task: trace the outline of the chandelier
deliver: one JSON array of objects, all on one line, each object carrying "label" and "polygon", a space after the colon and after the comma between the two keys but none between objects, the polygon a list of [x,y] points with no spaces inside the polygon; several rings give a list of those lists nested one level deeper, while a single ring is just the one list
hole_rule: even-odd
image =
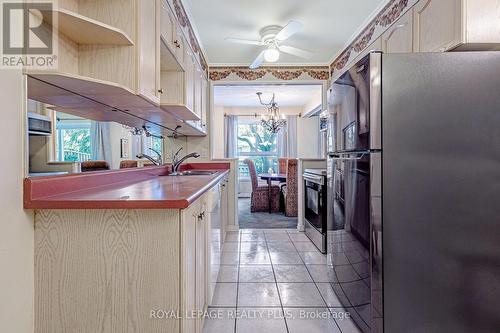
[{"label": "chandelier", "polygon": [[262,116],[261,123],[264,128],[269,131],[273,133],[278,133],[282,127],[286,126],[286,121],[283,116],[280,115],[278,104],[275,101],[275,97],[274,93],[272,98],[269,103],[264,103],[261,98],[262,92],[257,92],[260,103],[268,108],[268,113]]}]

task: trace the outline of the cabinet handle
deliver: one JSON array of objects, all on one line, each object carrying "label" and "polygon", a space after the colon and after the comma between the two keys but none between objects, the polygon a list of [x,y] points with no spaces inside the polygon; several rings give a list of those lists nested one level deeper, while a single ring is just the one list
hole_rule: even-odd
[{"label": "cabinet handle", "polygon": [[205,212],[203,212],[198,215],[198,219],[199,221],[203,220],[205,216]]},{"label": "cabinet handle", "polygon": [[179,44],[178,40],[174,40],[173,44],[178,48],[180,48],[180,42]]},{"label": "cabinet handle", "polygon": [[163,94],[164,92],[164,90],[162,89],[158,89],[158,93]]}]

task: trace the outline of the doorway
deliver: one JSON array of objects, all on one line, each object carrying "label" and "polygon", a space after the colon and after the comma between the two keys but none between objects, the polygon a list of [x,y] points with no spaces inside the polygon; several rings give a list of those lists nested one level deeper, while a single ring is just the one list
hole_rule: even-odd
[{"label": "doorway", "polygon": [[[238,173],[237,182],[239,229],[297,229],[298,217],[298,181],[297,158],[316,158],[320,156],[320,125],[319,114],[322,110],[322,85],[303,84],[277,85],[269,84],[265,85],[214,85],[213,132],[224,134],[213,136],[213,158],[238,158]],[[272,128],[273,117],[269,117],[273,95],[278,118],[282,124],[276,128]]]}]

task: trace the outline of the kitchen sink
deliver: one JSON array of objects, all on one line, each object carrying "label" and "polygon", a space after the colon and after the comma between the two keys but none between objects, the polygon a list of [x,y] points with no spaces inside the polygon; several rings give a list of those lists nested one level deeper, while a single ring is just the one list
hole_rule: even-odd
[{"label": "kitchen sink", "polygon": [[186,170],[184,171],[178,172],[178,175],[182,176],[197,175],[212,175],[218,172],[219,171],[207,170]]},{"label": "kitchen sink", "polygon": [[218,172],[219,171],[209,170],[184,170],[186,171],[181,171],[175,174],[171,173],[173,174],[161,175],[164,176],[195,176],[212,175]]}]

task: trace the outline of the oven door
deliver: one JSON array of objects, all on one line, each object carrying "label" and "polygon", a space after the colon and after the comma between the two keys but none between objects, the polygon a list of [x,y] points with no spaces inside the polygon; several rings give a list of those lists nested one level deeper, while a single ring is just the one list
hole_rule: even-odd
[{"label": "oven door", "polygon": [[309,175],[303,174],[304,182],[304,197],[305,219],[315,228],[322,233],[324,232],[323,227],[322,219],[323,203],[323,196],[322,192],[323,188],[323,177],[313,175]]}]

